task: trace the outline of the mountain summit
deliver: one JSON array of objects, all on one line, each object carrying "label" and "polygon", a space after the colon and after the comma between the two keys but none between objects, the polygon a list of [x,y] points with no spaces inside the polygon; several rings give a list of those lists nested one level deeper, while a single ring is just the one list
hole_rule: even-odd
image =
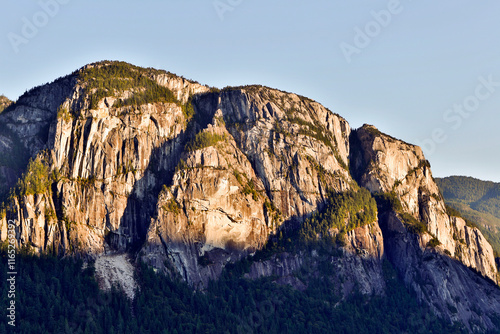
[{"label": "mountain summit", "polygon": [[333,266],[328,279],[338,283],[338,294],[344,298],[357,291],[367,295],[384,295],[386,288],[382,263],[387,260],[394,266],[407,287],[439,316],[452,322],[459,322],[471,330],[495,329],[495,318],[500,314],[500,291],[497,286],[498,274],[492,249],[479,230],[458,217],[450,216],[421,149],[382,133],[370,124],[353,130],[345,119],[306,97],[261,86],[228,87],[222,90],[211,88],[164,71],[137,67],[126,63],[105,61],[88,65],[49,84],[32,89],[0,115],[0,195],[4,203],[0,218],[2,242],[7,239],[7,220],[16,219],[19,247],[35,252],[96,258],[107,252],[130,253],[164,274],[180,277],[196,288],[202,289],[220,276],[226,266],[244,259],[247,263],[246,278],[275,277],[277,283],[304,289],[324,265]]}]

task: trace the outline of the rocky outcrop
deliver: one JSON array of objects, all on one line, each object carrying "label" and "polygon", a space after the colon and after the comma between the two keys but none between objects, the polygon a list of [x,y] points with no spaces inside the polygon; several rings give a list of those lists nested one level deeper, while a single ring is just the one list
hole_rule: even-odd
[{"label": "rocky outcrop", "polygon": [[304,216],[315,210],[324,199],[326,194],[326,187],[330,186],[340,191],[349,189],[350,176],[346,168],[348,161],[350,127],[344,119],[332,113],[317,103],[299,96],[265,88],[252,86],[241,89],[228,90],[221,93],[219,106],[229,131],[242,151],[251,162],[256,174],[262,181],[268,195],[285,219]]},{"label": "rocky outcrop", "polygon": [[[113,107],[114,97],[106,97],[100,100],[95,109],[90,108],[85,91],[85,83],[78,81],[77,75],[73,74],[52,84],[35,89],[21,98],[12,110],[0,116],[25,147],[30,147],[36,152],[45,149],[39,156],[49,168],[52,175],[52,186],[40,195],[20,194],[12,201],[2,222],[4,229],[8,219],[16,219],[19,225],[20,243],[26,243],[38,252],[55,248],[56,252],[102,253],[106,242],[116,249],[122,251],[135,245],[144,239],[150,218],[154,211],[159,192],[172,174],[184,145],[188,121],[181,105],[174,103],[150,103],[133,107]],[[46,127],[48,139],[42,140],[38,134]],[[176,79],[162,80],[165,85],[176,85]],[[187,85],[186,80],[179,78],[183,90]],[[200,91],[198,85],[190,90]]]},{"label": "rocky outcrop", "polygon": [[184,104],[188,102],[190,97],[201,94],[209,92],[211,90],[208,87],[168,72],[162,71],[152,70],[148,75],[149,77],[160,85],[165,87],[174,92],[175,96],[180,102]]},{"label": "rocky outcrop", "polygon": [[[297,224],[323,204],[328,187],[342,191],[350,188],[351,179],[347,170],[350,128],[346,121],[315,102],[297,95],[255,86],[208,94],[209,88],[162,71],[146,70],[145,75],[171,90],[179,103],[159,102],[133,106],[115,107],[117,101],[132,96],[136,88],[102,97],[94,104],[87,88],[91,82],[82,82],[80,72],[110,66],[107,62],[89,65],[67,77],[30,92],[4,117],[18,136],[23,132],[29,133],[30,137],[20,138],[23,145],[32,147],[35,153],[45,149],[38,157],[48,168],[51,175],[51,187],[38,194],[20,194],[13,199],[2,222],[5,230],[9,218],[19,222],[20,241],[38,252],[48,251],[99,255],[107,244],[119,251],[139,246],[147,238],[144,259],[161,269],[167,259],[194,285],[216,278],[227,261],[233,261],[262,247],[270,233],[274,232],[284,223]],[[195,135],[224,138],[217,144],[185,150],[185,143]],[[189,102],[198,114],[195,118],[189,119],[184,107]],[[45,142],[38,135],[43,126],[48,135]],[[43,120],[36,118],[41,112],[45,116]],[[198,259],[209,264],[199,266]]]},{"label": "rocky outcrop", "polygon": [[[50,84],[41,86],[34,88],[27,92],[7,111],[1,114],[2,125],[15,134],[23,145],[24,149],[28,150],[32,157],[41,150],[46,148],[46,144],[49,138],[49,127],[56,120],[58,108],[62,103],[72,92],[76,84],[76,78],[72,75],[59,79]],[[21,152],[8,152],[18,156]]]},{"label": "rocky outcrop", "polygon": [[451,224],[454,228],[453,235],[455,241],[455,257],[467,266],[474,269],[483,275],[498,283],[498,272],[492,247],[477,228],[473,227],[467,226],[464,219],[457,217],[450,217]]},{"label": "rocky outcrop", "polygon": [[355,291],[368,295],[383,295],[385,291],[385,282],[382,270],[382,262],[384,255],[383,235],[377,222],[357,228],[347,233],[344,247],[337,249],[334,255],[316,251],[301,251],[295,254],[283,253],[272,255],[270,259],[253,262],[245,277],[253,279],[264,277],[277,277],[276,282],[280,284],[289,284],[300,290],[306,289],[309,279],[325,276],[325,266],[328,276],[322,278],[332,281],[337,288],[336,294],[345,299],[349,297]]},{"label": "rocky outcrop", "polygon": [[213,102],[213,95],[197,100],[198,111],[211,121],[196,137],[215,143],[192,148],[182,155],[182,163],[174,174],[172,186],[165,189],[158,202],[156,216],[149,229],[146,246],[141,253],[142,259],[163,271],[172,266],[186,280],[196,286],[206,286],[209,280],[217,278],[225,264],[263,247],[271,232],[275,232],[284,223],[297,224],[320,206],[325,199],[327,187],[333,187],[340,191],[349,189],[351,180],[345,166],[349,150],[348,135],[349,128],[346,122],[312,101],[306,101],[293,94],[253,87],[248,89],[223,91],[218,97],[214,112],[208,105]]},{"label": "rocky outcrop", "polygon": [[[477,228],[467,226],[463,220],[455,217],[451,217],[447,214],[443,198],[432,176],[429,163],[424,157],[421,150],[418,146],[408,144],[381,133],[374,126],[366,125],[356,131],[354,142],[359,150],[352,156],[353,168],[359,179],[360,185],[375,193],[384,193],[393,192],[402,204],[402,210],[425,224],[428,234],[440,242],[439,249],[458,259],[468,266],[478,270],[485,276],[495,281],[497,280],[497,271],[491,246]],[[462,250],[465,245],[466,250]]]},{"label": "rocky outcrop", "polygon": [[29,158],[46,148],[46,144],[50,137],[49,132],[50,125],[55,122],[58,107],[69,95],[76,82],[74,75],[56,80],[50,84],[31,89],[22,96],[6,110],[0,114],[0,201],[5,201],[10,188],[13,187],[27,165]]},{"label": "rocky outcrop", "polygon": [[271,224],[271,217],[264,214],[266,196],[262,192],[263,186],[255,174],[248,159],[238,148],[225,128],[216,124],[209,124],[196,138],[208,138],[207,141],[213,141],[210,146],[195,148],[183,155],[183,159],[174,175],[172,185],[161,192],[157,207],[157,217],[150,225],[145,248],[142,252],[143,259],[157,268],[164,270],[166,260],[191,284],[204,286],[211,279],[216,279],[227,261],[239,259],[243,255],[261,248],[266,242]]}]

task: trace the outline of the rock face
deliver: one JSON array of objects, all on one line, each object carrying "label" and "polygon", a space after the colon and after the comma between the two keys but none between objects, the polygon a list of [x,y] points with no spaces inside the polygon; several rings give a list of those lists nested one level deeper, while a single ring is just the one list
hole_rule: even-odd
[{"label": "rock face", "polygon": [[316,103],[294,95],[252,86],[248,89],[223,91],[218,96],[210,95],[197,101],[197,109],[210,123],[198,133],[197,138],[207,138],[208,143],[188,150],[182,154],[182,161],[173,177],[173,184],[162,192],[157,205],[157,217],[153,220],[148,233],[146,246],[140,254],[145,261],[159,268],[175,267],[184,279],[196,286],[205,286],[209,280],[217,278],[225,264],[263,247],[270,233],[276,231],[285,220],[291,224],[298,223],[318,207],[325,199],[327,185],[340,191],[349,189],[350,176],[345,168],[349,153],[348,136],[350,129],[345,121]]},{"label": "rock face", "polygon": [[[393,213],[382,216],[387,257],[396,267],[407,285],[416,293],[419,300],[430,306],[434,313],[448,320],[463,323],[471,331],[482,331],[496,328],[492,321],[499,316],[500,303],[498,287],[484,279],[479,272],[474,272],[461,264],[458,260],[448,256],[444,256],[436,249],[425,247],[422,238],[408,232],[400,218]],[[479,253],[476,257],[480,257]]]},{"label": "rock face", "polygon": [[498,273],[495,263],[495,257],[491,246],[479,230],[479,229],[467,226],[463,218],[456,217],[449,217],[454,230],[455,250],[455,257],[467,266],[472,268],[494,281],[498,284],[499,280]]},{"label": "rock face", "polygon": [[[478,279],[479,274],[498,284],[498,274],[492,248],[477,228],[467,226],[462,218],[449,216],[446,212],[444,201],[430,171],[430,165],[424,158],[420,148],[400,141],[381,133],[372,126],[365,125],[354,133],[351,142],[356,149],[352,156],[351,164],[360,184],[373,192],[392,192],[401,201],[401,209],[397,212],[379,213],[380,223],[384,232],[385,249],[388,257],[398,270],[406,283],[416,292],[419,299],[432,307],[435,313],[452,321],[459,321],[465,323],[469,329],[493,328],[491,317],[497,316],[499,311],[498,300],[492,301],[491,292],[498,299],[498,288],[491,288],[485,281]],[[409,233],[409,226],[404,217],[404,213],[425,224],[425,232],[419,234]],[[478,274],[464,268],[461,264],[474,269]],[[432,245],[431,239],[438,240]],[[462,284],[460,280],[468,281]]]},{"label": "rock face", "polygon": [[373,192],[394,192],[402,203],[402,210],[425,224],[429,235],[435,237],[440,243],[438,248],[456,258],[468,266],[477,270],[494,281],[497,281],[497,271],[492,248],[477,228],[467,226],[462,218],[451,217],[447,214],[443,198],[432,176],[429,162],[425,160],[421,149],[417,146],[408,144],[381,133],[372,126],[366,125],[356,131],[354,141],[359,150],[353,157],[353,164],[355,172],[359,178],[359,183]]},{"label": "rock face", "polygon": [[[78,80],[77,73],[49,85],[37,88],[20,98],[14,109],[1,115],[2,121],[11,131],[11,142],[19,141],[21,147],[5,147],[5,154],[16,154],[15,149],[30,149],[31,156],[43,149],[38,158],[43,160],[53,174],[51,187],[44,192],[36,194],[23,194],[12,199],[7,217],[3,217],[3,231],[5,231],[6,219],[16,219],[19,223],[19,240],[22,245],[28,245],[38,252],[49,251],[94,254],[102,253],[106,241],[114,248],[122,251],[135,245],[143,240],[147,231],[147,223],[154,212],[157,195],[172,173],[184,144],[188,122],[181,105],[174,103],[149,103],[131,107],[112,107],[115,97],[105,97],[99,101],[95,109],[91,108],[85,90],[85,83]],[[161,83],[179,88],[180,92],[174,92],[183,99],[186,92],[203,92],[209,89],[195,84],[186,90],[187,80],[169,75],[163,75]],[[46,132],[44,141],[39,135]],[[7,163],[5,169],[12,167]]]},{"label": "rock face", "polygon": [[339,295],[346,298],[356,289],[365,294],[383,295],[385,290],[382,261],[389,260],[409,288],[441,317],[463,323],[471,330],[494,328],[492,318],[500,314],[500,291],[495,285],[498,273],[491,247],[477,229],[466,225],[463,219],[449,216],[421,149],[381,133],[374,127],[366,125],[353,131],[345,120],[314,101],[297,95],[259,86],[234,87],[218,91],[163,71],[144,69],[121,63],[104,62],[89,65],[50,84],[31,90],[0,115],[0,197],[6,204],[0,210],[0,240],[5,240],[8,220],[16,219],[19,246],[39,253],[77,254],[97,258],[109,247],[118,254],[128,251],[165,274],[180,276],[194,287],[204,288],[210,280],[217,279],[226,265],[262,249],[270,238],[295,230],[327,201],[328,190],[342,192],[366,187],[376,196],[391,195],[395,204],[389,208],[380,205],[377,221],[347,231],[343,244],[327,255],[315,250],[276,253],[265,259],[252,262],[246,277],[252,279],[273,275],[278,283],[305,289],[310,278],[319,276],[324,262],[336,269],[326,277],[336,283]]},{"label": "rock face", "polygon": [[[385,282],[382,270],[382,261],[384,257],[384,249],[382,233],[377,221],[372,224],[357,228],[349,232],[346,237],[346,243],[344,247],[339,249],[338,253],[334,255],[319,253],[315,250],[309,252],[303,251],[296,254],[282,253],[274,255],[269,259],[252,263],[249,273],[244,276],[253,279],[271,276],[279,277],[277,284],[289,284],[298,289],[306,289],[309,278],[321,276],[320,264],[328,264],[332,270],[328,274],[328,279],[335,283],[337,289],[336,293],[345,299],[356,290],[366,295],[383,295],[385,290]],[[306,271],[301,279],[297,278],[297,273]]]}]

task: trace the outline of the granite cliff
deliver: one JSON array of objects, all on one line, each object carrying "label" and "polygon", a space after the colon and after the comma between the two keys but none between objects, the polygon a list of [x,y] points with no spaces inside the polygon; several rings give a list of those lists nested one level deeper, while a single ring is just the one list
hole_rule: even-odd
[{"label": "granite cliff", "polygon": [[[203,289],[210,280],[218,278],[226,265],[247,258],[251,263],[245,276],[250,279],[271,275],[280,284],[289,284],[298,289],[305,289],[310,279],[319,275],[321,264],[328,263],[335,268],[328,278],[339,283],[339,294],[346,298],[356,290],[364,294],[384,295],[385,287],[381,264],[387,260],[395,267],[406,286],[415,292],[420,302],[427,304],[441,317],[461,323],[470,330],[494,329],[494,319],[500,315],[500,292],[493,250],[479,230],[458,217],[450,216],[420,148],[393,138],[368,125],[352,131],[346,120],[314,101],[298,95],[260,86],[230,87],[222,90],[214,89],[163,71],[141,68],[118,62],[101,62],[86,66],[49,84],[30,90],[0,114],[0,197],[4,202],[0,215],[0,240],[5,241],[8,220],[16,219],[18,247],[33,251],[95,258],[107,252],[129,253],[163,273],[181,277],[195,287]],[[330,193],[358,192],[367,188],[377,200],[378,214],[371,220],[355,226],[351,224],[364,210],[347,213],[343,225],[315,238],[338,240],[329,255],[313,249],[278,249],[268,257],[256,256],[272,240],[292,234],[331,202]]]}]

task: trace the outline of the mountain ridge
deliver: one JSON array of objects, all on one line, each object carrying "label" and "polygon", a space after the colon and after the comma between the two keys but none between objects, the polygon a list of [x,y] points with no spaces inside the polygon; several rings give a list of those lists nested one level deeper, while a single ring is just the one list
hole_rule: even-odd
[{"label": "mountain ridge", "polygon": [[[9,130],[0,134],[0,154],[15,156],[21,144],[30,156],[14,161],[0,161],[0,183],[3,189],[13,188],[0,215],[0,239],[5,241],[7,220],[14,219],[18,222],[18,245],[34,252],[95,257],[105,253],[108,246],[116,252],[130,252],[160,272],[182,278],[193,286],[202,289],[222,274],[226,265],[253,255],[272,241],[277,243],[270,256],[255,260],[249,268],[248,278],[277,276],[279,282],[301,288],[317,275],[323,263],[332,263],[339,269],[330,275],[344,297],[353,294],[357,285],[363,294],[383,295],[385,290],[381,264],[386,258],[394,265],[405,284],[439,316],[451,322],[458,321],[471,330],[495,328],[494,318],[500,311],[498,288],[491,284],[499,280],[492,249],[479,230],[466,224],[462,218],[449,216],[421,149],[387,135],[368,125],[352,130],[346,120],[316,102],[301,96],[259,86],[213,89],[165,72],[140,68],[126,63],[105,61],[88,65],[70,75],[29,91],[0,116],[0,125]],[[330,206],[340,202],[336,194],[362,194],[361,188],[368,189],[378,202],[376,219],[362,220],[364,210],[359,210],[346,196],[343,208],[332,209],[338,217],[344,211],[341,225],[330,225],[333,219],[318,219]],[[280,248],[290,232],[307,225],[310,240],[327,245],[320,257],[316,248]],[[312,269],[301,281],[295,274],[306,266]]]}]

